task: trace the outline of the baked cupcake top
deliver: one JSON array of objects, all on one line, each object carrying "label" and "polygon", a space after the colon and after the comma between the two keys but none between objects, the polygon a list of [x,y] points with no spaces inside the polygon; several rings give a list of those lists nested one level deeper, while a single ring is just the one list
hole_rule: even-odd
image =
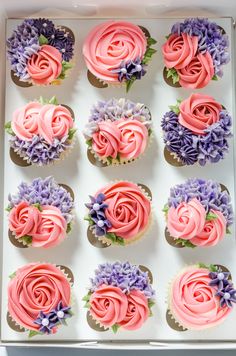
[{"label": "baked cupcake top", "polygon": [[8,311],[12,320],[17,324],[29,331],[29,337],[39,334],[52,334],[56,333],[60,325],[66,325],[66,319],[71,317],[71,287],[69,279],[63,271],[57,266],[47,263],[31,263],[20,268],[10,276],[11,279],[8,285]]},{"label": "baked cupcake top", "polygon": [[27,82],[32,85],[41,85],[58,84],[65,78],[67,70],[71,68],[71,60],[73,56],[74,46],[74,35],[69,29],[61,26],[57,27],[51,20],[43,18],[37,19],[26,19],[14,30],[12,35],[7,41],[7,55],[14,75],[22,82]]},{"label": "baked cupcake top", "polygon": [[94,27],[90,32],[85,40],[83,47],[83,54],[88,70],[97,78],[106,83],[115,84],[113,83],[125,82],[127,91],[128,91],[135,80],[140,79],[146,72],[146,66],[151,59],[156,50],[150,47],[157,42],[150,37],[147,38],[142,28],[129,22],[123,21],[108,21]]},{"label": "baked cupcake top", "polygon": [[89,120],[85,127],[84,134],[87,144],[93,155],[107,165],[127,163],[134,160],[144,153],[147,147],[150,136],[152,132],[152,125],[150,112],[144,104],[136,103],[124,98],[118,99],[113,99],[105,101],[100,101],[93,106]]},{"label": "baked cupcake top", "polygon": [[163,116],[161,124],[163,132],[163,136],[166,149],[183,165],[192,165],[198,162],[202,167],[208,162],[215,163],[224,158],[229,148],[228,140],[232,135],[231,131],[232,125],[232,118],[226,109],[212,97],[208,95],[194,93],[184,100],[178,100],[176,105],[170,106],[170,110]]},{"label": "baked cupcake top", "polygon": [[10,231],[18,241],[27,246],[48,248],[56,246],[63,242],[67,235],[71,230],[73,215],[73,211],[74,205],[72,195],[62,186],[58,185],[52,177],[48,177],[44,179],[40,178],[35,179],[29,184],[22,182],[18,187],[18,193],[14,195],[9,194],[9,204],[6,210],[9,212],[8,219]]},{"label": "baked cupcake top", "polygon": [[225,238],[226,233],[230,233],[229,227],[233,222],[233,212],[229,193],[218,183],[211,180],[207,180],[195,178],[190,178],[185,183],[174,186],[170,191],[168,202],[163,209],[166,216],[167,230],[174,240],[176,245],[180,245],[190,247],[200,246],[205,247],[214,246]]},{"label": "baked cupcake top", "polygon": [[74,115],[70,108],[63,105],[59,105],[55,96],[48,100],[41,97],[38,101],[32,101],[22,107],[15,110],[12,116],[12,120],[4,125],[6,130],[11,136],[10,141],[10,146],[14,151],[18,155],[29,164],[32,164],[42,166],[50,164],[62,158],[64,153],[72,147],[73,143],[73,139],[76,132],[74,121]]},{"label": "baked cupcake top", "polygon": [[216,326],[223,322],[232,311],[233,303],[236,303],[236,291],[231,280],[230,272],[223,272],[220,267],[213,265],[207,266],[202,264],[186,267],[173,281],[170,292],[169,301],[169,309],[177,323],[178,323],[185,328],[195,330],[201,330]]},{"label": "baked cupcake top", "polygon": [[150,198],[141,187],[133,183],[125,181],[119,181],[114,183],[110,183],[98,191],[94,196],[90,196],[91,202],[84,205],[90,210],[85,220],[88,220],[90,228],[91,228],[97,238],[105,242],[122,245],[127,244],[134,240],[138,239],[146,230],[150,224],[151,212],[151,207]]},{"label": "baked cupcake top", "polygon": [[139,329],[152,313],[150,308],[155,304],[154,299],[155,293],[152,287],[148,276],[148,272],[142,271],[139,266],[133,265],[128,262],[123,263],[119,262],[113,263],[106,263],[99,265],[95,272],[95,276],[91,280],[91,285],[87,294],[83,299],[86,303],[85,306],[88,310],[91,317],[102,326],[106,328],[111,328],[115,333],[120,328],[127,330],[134,330]]},{"label": "baked cupcake top", "polygon": [[166,68],[166,77],[172,79],[173,84],[192,89],[201,88],[205,87],[212,80],[218,80],[218,78],[223,76],[223,65],[229,62],[230,58],[229,51],[229,40],[223,29],[215,23],[205,18],[189,18],[181,22],[176,23],[172,26],[171,33],[167,36],[167,40],[162,47],[162,51]]}]

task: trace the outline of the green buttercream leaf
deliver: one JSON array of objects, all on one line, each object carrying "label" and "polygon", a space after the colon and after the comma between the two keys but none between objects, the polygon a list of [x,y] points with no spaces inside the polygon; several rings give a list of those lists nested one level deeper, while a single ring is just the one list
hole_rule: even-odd
[{"label": "green buttercream leaf", "polygon": [[148,47],[152,47],[151,46],[156,44],[157,42],[154,38],[150,37],[147,39],[147,43]]},{"label": "green buttercream leaf", "polygon": [[175,68],[166,68],[167,74],[167,78],[170,78],[171,76],[173,84],[177,84],[175,83],[179,82],[179,76]]},{"label": "green buttercream leaf", "polygon": [[37,335],[42,335],[42,333],[34,330],[30,330],[28,336],[30,338],[31,338]]},{"label": "green buttercream leaf", "polygon": [[217,266],[213,264],[210,264],[209,266],[209,270],[212,272],[218,272],[218,270],[219,270]]},{"label": "green buttercream leaf", "polygon": [[88,292],[82,299],[82,301],[88,302],[89,301],[92,294],[92,292]]},{"label": "green buttercream leaf", "polygon": [[122,237],[115,235],[117,234],[112,233],[108,233],[104,236],[108,239],[111,240],[112,243],[117,244],[123,246],[125,245],[124,239]]},{"label": "green buttercream leaf", "polygon": [[12,131],[11,122],[10,120],[9,122],[7,122],[4,126],[7,133],[13,136],[15,136],[15,134],[13,130]]},{"label": "green buttercream leaf", "polygon": [[132,76],[131,79],[126,81],[126,92],[128,93],[131,88],[133,84],[136,80],[136,77],[134,76]]},{"label": "green buttercream leaf", "polygon": [[62,70],[60,74],[57,79],[65,79],[67,70],[71,69],[73,66],[70,62],[64,61],[62,61]]},{"label": "green buttercream leaf", "polygon": [[89,302],[86,302],[84,305],[84,307],[89,309],[91,306]]},{"label": "green buttercream leaf", "polygon": [[58,102],[56,96],[54,96],[50,99],[49,100],[48,102],[49,104],[58,105]]},{"label": "green buttercream leaf", "polygon": [[155,305],[155,302],[151,299],[149,299],[148,302],[148,307],[151,308]]},{"label": "green buttercream leaf", "polygon": [[169,35],[168,35],[164,37],[168,40],[171,35],[171,32]]},{"label": "green buttercream leaf", "polygon": [[206,216],[206,220],[213,220],[218,218],[219,217],[215,214],[211,212],[209,212]]},{"label": "green buttercream leaf", "polygon": [[157,51],[156,49],[149,47],[147,47],[147,49],[142,60],[142,64],[146,65],[147,64],[151,61],[152,57]]},{"label": "green buttercream leaf", "polygon": [[114,326],[113,324],[111,328],[114,333],[118,333],[117,332],[120,326],[118,324],[114,324]]},{"label": "green buttercream leaf", "polygon": [[96,225],[95,224],[94,222],[89,215],[88,215],[84,217],[84,220],[88,221],[90,226]]},{"label": "green buttercream leaf", "polygon": [[108,155],[107,160],[109,163],[110,164],[112,164],[113,159],[110,155],[109,157]]},{"label": "green buttercream leaf", "polygon": [[31,205],[33,206],[39,210],[41,213],[43,210],[40,204],[38,203],[33,204]]},{"label": "green buttercream leaf", "polygon": [[26,235],[23,236],[19,238],[19,241],[24,243],[23,244],[28,246],[32,244],[32,236]]},{"label": "green buttercream leaf", "polygon": [[120,154],[118,152],[116,159],[120,164]]},{"label": "green buttercream leaf", "polygon": [[150,127],[148,130],[148,136],[151,136],[152,132],[152,129]]},{"label": "green buttercream leaf", "polygon": [[78,129],[72,128],[69,130],[68,137],[69,138],[67,139],[72,140],[77,130]]},{"label": "green buttercream leaf", "polygon": [[229,228],[227,226],[226,230],[226,234],[231,234],[231,232]]},{"label": "green buttercream leaf", "polygon": [[211,80],[218,81],[218,79],[217,75],[215,75],[211,78],[213,79]]},{"label": "green buttercream leaf", "polygon": [[12,208],[9,204],[7,208],[5,208],[6,211],[9,212],[13,209]]},{"label": "green buttercream leaf", "polygon": [[48,40],[45,36],[41,34],[39,37],[39,42],[40,46],[47,44],[48,44]]},{"label": "green buttercream leaf", "polygon": [[169,209],[169,207],[168,203],[166,203],[163,208],[162,210],[166,215]]},{"label": "green buttercream leaf", "polygon": [[69,234],[70,233],[72,229],[72,225],[71,222],[67,224],[67,226],[66,233]]},{"label": "green buttercream leaf", "polygon": [[9,275],[10,280],[11,279],[15,278],[16,274],[16,272],[13,272],[13,273]]},{"label": "green buttercream leaf", "polygon": [[87,140],[86,139],[86,143],[90,148],[92,145],[93,140],[91,139]]},{"label": "green buttercream leaf", "polygon": [[191,248],[195,248],[197,246],[193,244],[188,240],[186,240],[179,238],[177,239],[175,239],[175,243],[178,244],[180,244],[185,247]]},{"label": "green buttercream leaf", "polygon": [[213,264],[207,265],[203,263],[199,262],[201,263],[198,263],[198,267],[201,268],[207,269],[211,272],[218,272],[218,267]]}]

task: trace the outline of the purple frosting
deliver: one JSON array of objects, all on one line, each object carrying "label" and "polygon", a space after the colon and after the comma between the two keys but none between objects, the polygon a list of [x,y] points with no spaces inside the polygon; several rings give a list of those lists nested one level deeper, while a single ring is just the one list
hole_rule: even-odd
[{"label": "purple frosting", "polygon": [[90,197],[91,202],[84,205],[89,209],[89,216],[93,222],[92,228],[95,228],[95,232],[96,236],[102,236],[106,235],[108,228],[111,228],[112,226],[109,220],[108,221],[105,214],[105,210],[109,206],[104,202],[106,197],[103,193],[99,193],[97,197],[90,196]]},{"label": "purple frosting", "polygon": [[95,271],[95,277],[91,279],[91,285],[90,290],[93,292],[97,290],[102,284],[110,285],[118,287],[125,293],[129,294],[128,293],[133,290],[139,290],[143,292],[148,299],[154,297],[155,293],[149,281],[148,274],[149,273],[141,271],[139,267],[128,262],[123,263],[119,262],[114,263],[108,263],[100,264]]},{"label": "purple frosting", "polygon": [[176,185],[170,189],[170,195],[168,201],[168,205],[176,208],[181,202],[189,202],[191,199],[196,198],[199,200],[204,207],[208,214],[211,209],[219,211],[223,214],[226,220],[228,226],[233,223],[233,211],[231,203],[231,198],[227,191],[222,191],[220,184],[211,180],[207,180],[195,178],[190,178],[184,183]]},{"label": "purple frosting", "polygon": [[73,200],[69,192],[59,185],[56,182],[53,177],[48,177],[44,179],[40,178],[34,179],[30,184],[23,182],[18,186],[18,193],[13,195],[9,194],[8,198],[9,202],[9,207],[11,208],[19,204],[20,202],[25,201],[31,205],[39,203],[41,205],[49,205],[57,207],[61,212],[67,223],[71,222],[73,216],[71,213],[74,206]]},{"label": "purple frosting", "polygon": [[217,291],[215,295],[219,297],[220,299],[220,305],[222,308],[226,306],[226,307],[230,308],[234,307],[232,303],[236,303],[236,291],[234,288],[233,283],[229,280],[230,274],[230,272],[224,272],[219,268],[217,272],[211,272],[210,271],[209,276],[211,279],[209,285],[217,288]]},{"label": "purple frosting", "polygon": [[215,75],[222,77],[223,73],[222,69],[222,65],[228,63],[230,59],[229,50],[228,52],[229,44],[229,40],[227,35],[222,33],[222,29],[214,22],[212,22],[205,18],[189,18],[184,20],[184,22],[179,22],[174,24],[170,32],[179,34],[186,33],[192,36],[198,36],[198,51],[202,53],[209,52],[212,58],[215,72]]},{"label": "purple frosting", "polygon": [[143,68],[146,67],[142,64],[142,60],[138,57],[133,62],[132,60],[126,61],[122,61],[119,68],[112,70],[113,73],[117,73],[118,75],[118,79],[121,83],[124,80],[129,81],[133,77],[140,80],[146,73],[146,70]]}]

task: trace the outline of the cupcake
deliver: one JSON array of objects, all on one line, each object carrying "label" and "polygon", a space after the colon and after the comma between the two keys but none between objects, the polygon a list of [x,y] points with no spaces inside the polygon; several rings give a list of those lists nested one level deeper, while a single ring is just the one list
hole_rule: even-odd
[{"label": "cupcake", "polygon": [[203,167],[207,162],[214,163],[218,162],[224,158],[229,149],[229,139],[232,135],[231,131],[232,127],[232,118],[226,109],[212,97],[208,95],[194,93],[184,100],[178,100],[176,106],[170,106],[170,110],[163,116],[161,124],[163,132],[163,137],[165,145],[165,157],[168,162],[173,165],[191,165],[198,163]]},{"label": "cupcake", "polygon": [[[71,271],[69,269],[47,263],[30,263],[20,268],[10,276],[10,281],[8,285],[8,319],[9,326],[16,330],[28,332],[28,336],[55,334],[61,325],[67,325],[66,320],[72,316],[71,303],[71,275]],[[66,274],[69,272],[70,276]]]},{"label": "cupcake", "polygon": [[133,265],[128,262],[123,263],[119,262],[114,263],[106,263],[99,265],[95,272],[95,276],[91,280],[91,285],[87,294],[83,299],[86,303],[84,307],[88,308],[88,321],[90,317],[94,322],[94,326],[90,321],[90,326],[95,328],[96,323],[103,330],[112,329],[115,334],[119,328],[130,331],[139,329],[147,321],[148,317],[152,315],[151,308],[155,303],[154,300],[155,293],[151,285],[150,279],[147,271],[143,271],[140,266]]},{"label": "cupcake", "polygon": [[172,86],[193,89],[198,89],[207,86],[211,80],[217,80],[224,75],[222,67],[230,61],[229,48],[229,40],[223,29],[214,22],[212,22],[205,18],[189,18],[181,22],[175,23],[172,28],[171,31],[162,47],[162,52],[165,66],[163,74],[166,81]]},{"label": "cupcake", "polygon": [[229,272],[223,271],[222,267],[215,265],[207,266],[201,263],[199,264],[190,266],[181,271],[177,277],[175,277],[170,287],[168,311],[172,316],[177,324],[185,329],[192,330],[202,330],[217,326],[223,322],[231,312],[234,303],[236,303],[236,291],[231,280],[231,276]]},{"label": "cupcake", "polygon": [[63,79],[67,76],[67,72],[72,66],[71,61],[73,56],[74,46],[74,36],[71,30],[66,27],[60,26],[56,26],[51,20],[43,18],[37,19],[25,19],[13,32],[13,33],[6,43],[7,47],[7,56],[10,62],[12,79],[17,85],[25,87],[35,85],[41,85],[60,84]]},{"label": "cupcake", "polygon": [[10,148],[11,157],[17,165],[26,165],[46,166],[62,159],[70,150],[74,143],[74,136],[76,132],[74,121],[74,114],[70,108],[64,105],[59,105],[55,96],[48,100],[41,98],[37,101],[33,101],[15,110],[12,116],[12,120],[6,123],[5,126],[6,131],[10,136]]},{"label": "cupcake", "polygon": [[18,191],[16,195],[9,194],[9,204],[7,208],[8,213],[9,236],[14,244],[16,239],[17,242],[26,246],[49,248],[57,246],[64,241],[67,235],[72,230],[73,212],[74,204],[72,195],[73,193],[69,187],[57,184],[51,176],[44,179],[40,178],[35,179],[29,184],[22,182],[18,187]]},{"label": "cupcake", "polygon": [[91,115],[84,131],[84,134],[88,148],[97,161],[101,161],[105,166],[124,164],[135,160],[138,158],[145,152],[149,142],[152,131],[151,126],[152,126],[150,110],[143,104],[135,103],[127,99],[121,98],[123,99],[111,99],[107,101],[100,101],[94,105],[91,111]]},{"label": "cupcake", "polygon": [[85,40],[83,47],[83,53],[86,64],[89,71],[89,75],[101,82],[104,83],[104,86],[110,85],[125,84],[127,93],[136,80],[140,80],[146,73],[146,68],[156,50],[152,46],[157,42],[150,35],[147,30],[129,22],[123,21],[107,21],[96,26],[92,29]]},{"label": "cupcake", "polygon": [[169,238],[169,242],[174,246],[191,247],[201,246],[199,247],[209,247],[217,245],[224,239],[226,234],[230,234],[230,226],[233,222],[233,213],[230,196],[227,190],[220,184],[211,180],[207,180],[194,178],[190,178],[185,183],[174,186],[170,191],[168,202],[163,209],[165,213],[167,229],[166,232]]},{"label": "cupcake", "polygon": [[151,201],[150,191],[144,186],[139,185],[126,181],[119,181],[108,184],[96,192],[94,196],[90,196],[90,202],[84,205],[88,208],[88,214],[85,218],[89,224],[89,228],[98,240],[106,244],[122,245],[123,246],[131,243],[141,238],[147,231],[151,223]]}]

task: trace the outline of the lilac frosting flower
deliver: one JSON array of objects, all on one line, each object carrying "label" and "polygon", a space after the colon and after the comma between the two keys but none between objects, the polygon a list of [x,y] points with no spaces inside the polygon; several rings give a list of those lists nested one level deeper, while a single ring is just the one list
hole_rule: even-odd
[{"label": "lilac frosting flower", "polygon": [[51,20],[43,18],[40,18],[36,19],[32,19],[33,26],[36,27],[38,32],[39,36],[42,35],[46,37],[47,38],[54,32],[55,28],[54,24]]},{"label": "lilac frosting flower", "polygon": [[46,314],[41,311],[40,312],[38,317],[35,321],[34,319],[34,323],[40,326],[39,331],[40,332],[48,334],[50,334],[55,326],[57,326],[58,322],[56,315],[51,313]]},{"label": "lilac frosting flower", "polygon": [[232,285],[228,284],[224,289],[219,289],[215,295],[220,297],[220,305],[222,308],[226,306],[229,308],[232,308],[233,306],[232,302],[233,303],[236,303],[236,289],[233,288]]},{"label": "lilac frosting flower", "polygon": [[132,61],[133,60],[126,61],[122,61],[119,68],[112,70],[113,73],[117,73],[118,75],[118,79],[121,83],[124,79],[125,80],[129,81],[134,75],[135,78],[140,80],[142,76],[143,76],[146,74],[146,70],[143,68],[145,67],[142,63],[141,59],[138,56],[136,59]]},{"label": "lilac frosting flower", "polygon": [[198,199],[204,207],[207,214],[211,209],[219,211],[223,214],[226,220],[228,226],[233,223],[233,211],[230,196],[227,191],[222,191],[220,184],[211,180],[207,180],[195,178],[190,178],[184,183],[176,185],[170,189],[170,195],[168,201],[168,205],[176,208],[181,202],[188,202],[194,198]]},{"label": "lilac frosting flower", "polygon": [[89,217],[94,223],[93,227],[95,228],[95,232],[96,236],[102,236],[106,235],[107,231],[107,229],[111,227],[112,226],[109,220],[107,220],[105,213],[105,211],[108,206],[104,201],[106,196],[102,193],[100,193],[96,198],[91,196],[90,197],[91,202],[84,205],[89,209]]},{"label": "lilac frosting flower", "polygon": [[205,18],[188,18],[182,22],[174,24],[170,32],[179,34],[186,33],[192,36],[198,36],[198,51],[202,53],[209,52],[212,58],[215,72],[215,75],[222,77],[223,73],[222,69],[222,65],[226,64],[230,61],[229,48],[229,41],[228,37],[216,23],[212,22]]},{"label": "lilac frosting flower", "polygon": [[155,293],[149,281],[148,274],[149,273],[141,271],[139,267],[128,262],[120,263],[122,262],[116,262],[114,263],[108,263],[100,264],[95,272],[95,277],[91,279],[91,286],[90,290],[93,292],[97,290],[102,284],[110,285],[118,287],[125,293],[129,294],[128,293],[133,290],[139,290],[143,292],[148,299],[154,297]]},{"label": "lilac frosting flower", "polygon": [[220,290],[221,290],[230,285],[231,287],[232,285],[232,284],[229,280],[230,272],[221,272],[223,271],[219,269],[217,272],[210,272],[209,274],[209,278],[210,276],[211,280],[209,284],[211,286],[215,286]]},{"label": "lilac frosting flower", "polygon": [[11,193],[8,197],[9,203],[9,207],[11,208],[19,204],[20,202],[25,201],[31,205],[39,203],[41,205],[49,205],[57,207],[61,212],[67,223],[71,222],[73,217],[72,212],[74,205],[72,197],[66,189],[56,183],[56,181],[51,177],[44,178],[46,179],[38,178],[34,179],[30,184],[23,182],[18,186],[18,190],[17,194],[12,195]]},{"label": "lilac frosting flower", "polygon": [[50,313],[50,314],[54,315],[55,319],[57,320],[58,324],[66,324],[66,319],[71,317],[72,316],[71,311],[71,307],[67,306],[63,306],[63,305],[62,301],[60,301],[55,309],[53,309]]}]

